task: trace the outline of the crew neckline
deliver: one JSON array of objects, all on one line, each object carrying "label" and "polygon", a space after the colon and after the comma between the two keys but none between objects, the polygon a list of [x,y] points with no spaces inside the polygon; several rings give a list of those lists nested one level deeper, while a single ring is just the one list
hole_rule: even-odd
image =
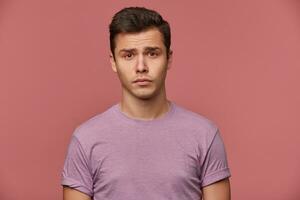
[{"label": "crew neckline", "polygon": [[170,102],[168,111],[167,111],[161,116],[157,118],[149,120],[146,120],[134,118],[127,115],[122,111],[120,106],[120,102],[116,103],[113,107],[113,111],[124,121],[128,122],[129,123],[145,125],[149,124],[153,125],[154,124],[161,123],[167,120],[171,117],[175,110],[175,103],[172,101],[168,101]]}]

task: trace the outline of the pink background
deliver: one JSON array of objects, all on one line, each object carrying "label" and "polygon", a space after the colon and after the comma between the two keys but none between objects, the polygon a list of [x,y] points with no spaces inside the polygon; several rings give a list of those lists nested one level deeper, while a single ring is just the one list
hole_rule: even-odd
[{"label": "pink background", "polygon": [[110,68],[109,59],[108,25],[113,14],[125,6],[138,5],[156,9],[170,22],[172,30],[172,47],[174,51],[174,60],[167,79],[167,94],[170,99],[213,120],[219,125],[226,146],[232,174],[232,199],[241,200],[300,200],[300,166],[300,88],[300,2],[295,0],[262,0],[240,1],[236,0],[186,1],[95,1],[53,0],[49,1],[31,0],[24,1],[2,0],[0,4],[0,98],[0,200],[11,200],[43,199],[47,200],[62,199],[62,189],[60,185],[60,174],[70,136],[75,127],[89,118],[101,112],[120,99],[120,85],[117,77]]}]

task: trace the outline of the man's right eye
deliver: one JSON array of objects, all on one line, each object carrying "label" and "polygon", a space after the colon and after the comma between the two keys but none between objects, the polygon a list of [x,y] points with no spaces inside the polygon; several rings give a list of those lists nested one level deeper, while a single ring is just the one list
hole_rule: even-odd
[{"label": "man's right eye", "polygon": [[133,54],[131,53],[127,53],[129,54],[125,54],[123,57],[128,60],[129,58],[130,60],[133,56]]}]

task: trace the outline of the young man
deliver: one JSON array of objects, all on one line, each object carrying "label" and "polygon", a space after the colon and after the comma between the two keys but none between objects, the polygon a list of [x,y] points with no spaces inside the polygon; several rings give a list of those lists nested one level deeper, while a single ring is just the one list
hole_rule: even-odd
[{"label": "young man", "polygon": [[95,116],[77,127],[72,135],[62,173],[62,180],[64,200],[165,200],[169,199],[176,200],[230,200],[230,185],[229,181],[230,173],[227,162],[226,153],[219,130],[215,123],[201,115],[188,110],[167,99],[165,85],[166,74],[172,60],[172,52],[170,48],[170,28],[168,23],[155,11],[139,7],[132,7],[123,9],[115,14],[110,25],[110,43],[111,51],[110,58],[112,69],[118,76],[122,86],[122,98],[120,103],[115,104],[102,113]]}]

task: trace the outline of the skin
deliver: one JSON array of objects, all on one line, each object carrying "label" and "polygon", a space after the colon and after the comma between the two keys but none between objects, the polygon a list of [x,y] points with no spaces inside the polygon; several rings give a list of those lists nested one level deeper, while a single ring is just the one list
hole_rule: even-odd
[{"label": "skin", "polygon": [[230,182],[229,178],[227,178],[220,181],[214,183],[210,185],[206,186],[202,188],[203,198],[203,200],[231,200],[231,195]]},{"label": "skin", "polygon": [[[122,112],[132,118],[143,120],[150,120],[158,118],[162,116],[168,111],[170,101],[166,98],[165,80],[167,75],[167,71],[171,68],[172,56],[172,50],[169,51],[169,59],[167,59],[167,52],[163,42],[163,37],[157,28],[152,28],[138,33],[121,33],[117,35],[115,39],[116,47],[114,51],[114,56],[110,52],[110,61],[112,69],[118,76],[122,87],[122,98],[120,104]],[[229,179],[225,179],[202,188],[203,198],[205,200],[230,200],[230,186]],[[82,192],[66,187],[64,187],[63,192],[64,196],[63,200],[91,200],[91,198]],[[133,82],[138,78],[147,78],[151,80],[147,85],[139,85]]]},{"label": "skin", "polygon": [[[115,39],[116,45],[114,52],[114,58],[111,52],[110,59],[112,70],[118,75],[122,88],[121,110],[130,117],[142,120],[149,120],[157,118],[161,116],[168,111],[169,101],[166,97],[165,82],[167,72],[170,68],[170,64],[172,60],[172,50],[169,54],[169,59],[167,59],[166,49],[164,45],[162,35],[158,29],[154,28],[138,33],[119,33]],[[138,78],[147,78],[152,81],[147,85],[141,86],[132,82]]]},{"label": "skin", "polygon": [[73,189],[69,187],[64,186],[63,189],[63,200],[91,200],[91,197],[90,197],[86,194],[77,190]]}]

